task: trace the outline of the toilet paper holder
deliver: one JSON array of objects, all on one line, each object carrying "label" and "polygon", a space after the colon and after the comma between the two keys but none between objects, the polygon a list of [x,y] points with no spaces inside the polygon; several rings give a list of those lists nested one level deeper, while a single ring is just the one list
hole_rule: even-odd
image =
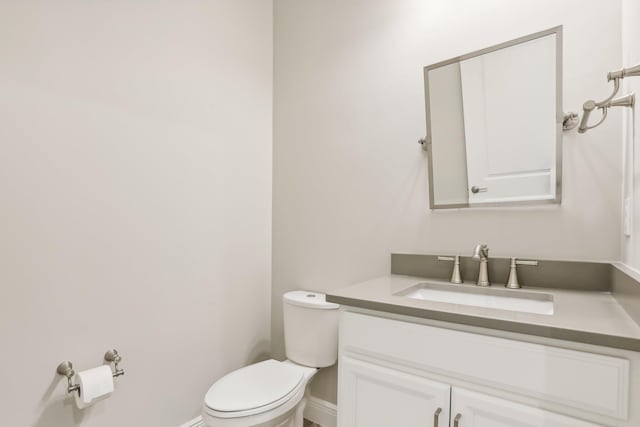
[{"label": "toilet paper holder", "polygon": [[72,362],[68,361],[64,361],[58,365],[57,370],[57,374],[67,377],[68,383],[67,392],[70,394],[76,390],[80,396],[80,384],[73,384],[72,378],[75,374],[73,367]]},{"label": "toilet paper holder", "polygon": [[[73,384],[73,378],[75,375],[72,362],[68,361],[64,361],[58,365],[57,370],[58,374],[66,377],[68,382],[67,392],[70,394],[77,391],[80,396],[80,384]],[[112,371],[113,378],[124,375],[124,370],[119,368],[119,364],[122,359],[117,350],[113,349],[107,351],[104,356],[104,360],[115,365]]]},{"label": "toilet paper holder", "polygon": [[115,348],[107,351],[104,356],[104,360],[114,364],[114,368],[112,374],[114,378],[124,375],[124,370],[119,368],[119,364],[122,359]]}]

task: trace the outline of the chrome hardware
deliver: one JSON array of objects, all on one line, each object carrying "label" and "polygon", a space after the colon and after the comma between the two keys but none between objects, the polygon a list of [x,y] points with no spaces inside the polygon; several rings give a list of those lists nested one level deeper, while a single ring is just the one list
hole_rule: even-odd
[{"label": "chrome hardware", "polygon": [[478,244],[475,248],[473,253],[472,258],[480,261],[479,272],[477,281],[476,285],[485,287],[491,285],[488,275],[488,253],[489,249],[486,244]]},{"label": "chrome hardware", "polygon": [[635,105],[635,95],[636,94],[632,93],[612,100],[607,104],[607,108],[616,106],[620,106],[633,108]]},{"label": "chrome hardware", "polygon": [[524,265],[537,266],[539,261],[531,260],[519,260],[512,256],[510,266],[510,272],[507,283],[506,283],[505,287],[511,289],[517,289],[522,288],[518,281],[517,272],[517,265]]},{"label": "chrome hardware", "polygon": [[440,261],[453,261],[453,267],[450,280],[450,283],[455,284],[459,284],[463,283],[463,281],[460,270],[460,259],[458,255],[453,257],[445,256],[439,256],[436,258]]},{"label": "chrome hardware", "polygon": [[[599,102],[592,100],[586,101],[583,105],[583,116],[578,129],[578,133],[583,133],[600,125],[606,119],[608,108],[618,106],[634,107],[635,101],[635,97],[633,93],[614,99],[619,90],[620,84],[620,80],[626,77],[636,76],[640,76],[640,64],[633,67],[627,68],[612,72],[607,73],[607,81],[613,81],[614,87],[610,96],[604,100]],[[589,126],[588,122],[591,112],[597,108],[602,110],[602,117],[595,125]]]},{"label": "chrome hardware", "polygon": [[58,365],[57,370],[58,374],[66,377],[68,381],[67,391],[69,394],[75,391],[80,395],[80,384],[73,384],[72,378],[75,374],[73,367],[72,362],[68,361],[64,361]]},{"label": "chrome hardware", "polygon": [[563,131],[566,131],[574,129],[579,123],[579,116],[578,114],[573,112],[569,112],[569,113],[564,114],[563,118],[562,127]]},{"label": "chrome hardware", "polygon": [[615,79],[621,79],[627,77],[636,76],[640,76],[640,64],[629,68],[625,68],[617,71],[607,73],[607,82]]},{"label": "chrome hardware", "polygon": [[438,408],[437,408],[434,414],[434,424],[433,422],[434,427],[438,427],[439,425],[439,415],[441,414],[442,410],[440,407]]},{"label": "chrome hardware", "polygon": [[477,186],[472,186],[471,188],[471,192],[474,194],[476,194],[480,192],[487,192],[488,190],[488,188],[481,188]]},{"label": "chrome hardware", "polygon": [[454,419],[454,427],[459,427],[459,422],[462,416],[459,412]]},{"label": "chrome hardware", "polygon": [[[600,125],[607,117],[608,108],[619,106],[634,108],[635,102],[635,94],[632,93],[618,98],[596,103],[592,100],[585,102],[583,106],[584,112],[583,118],[578,132],[583,133]],[[596,107],[602,110],[602,118],[595,125],[589,126],[586,125],[589,115]]]},{"label": "chrome hardware", "polygon": [[119,369],[118,365],[122,359],[118,354],[117,350],[113,349],[106,352],[104,356],[105,361],[114,363],[114,369],[112,374],[114,378],[125,374],[123,369]]},{"label": "chrome hardware", "polygon": [[428,136],[423,137],[425,138],[420,138],[417,142],[421,145],[423,150],[425,151],[429,151],[430,139]]},{"label": "chrome hardware", "polygon": [[[57,366],[57,374],[67,377],[68,383],[67,392],[70,393],[77,391],[79,396],[81,392],[79,384],[73,384],[72,378],[75,376],[75,372],[71,361],[64,361]],[[114,370],[112,370],[112,375],[114,378],[125,374],[123,369],[119,369],[118,365],[122,358],[115,349],[105,352],[104,358],[107,362],[114,363]]]}]

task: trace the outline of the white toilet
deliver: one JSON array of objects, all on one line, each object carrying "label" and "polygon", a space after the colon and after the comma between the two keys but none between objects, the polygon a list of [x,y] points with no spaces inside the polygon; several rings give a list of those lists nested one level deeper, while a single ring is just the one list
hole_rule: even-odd
[{"label": "white toilet", "polygon": [[285,345],[287,360],[283,362],[271,359],[241,368],[226,375],[213,384],[206,394],[203,409],[203,420],[208,427],[302,427],[304,407],[306,403],[305,392],[312,378],[319,368],[331,366],[337,362],[339,304],[326,302],[324,294],[304,291],[292,291],[283,295],[283,304]]}]

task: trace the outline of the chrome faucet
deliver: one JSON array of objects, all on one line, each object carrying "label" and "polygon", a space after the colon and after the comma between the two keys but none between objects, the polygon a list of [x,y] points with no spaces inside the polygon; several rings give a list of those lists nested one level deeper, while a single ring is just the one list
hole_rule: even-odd
[{"label": "chrome faucet", "polygon": [[455,284],[462,284],[463,282],[460,270],[460,258],[457,254],[456,256],[437,256],[437,260],[442,261],[453,261],[453,267],[450,280],[450,283]]},{"label": "chrome faucet", "polygon": [[504,287],[512,289],[517,289],[521,288],[518,278],[517,273],[517,265],[524,265],[537,266],[539,261],[533,260],[523,260],[512,257],[510,265],[510,272],[507,283]]},{"label": "chrome faucet", "polygon": [[475,248],[473,252],[472,258],[480,261],[479,272],[477,281],[476,285],[485,287],[490,285],[488,274],[488,253],[489,249],[486,244],[478,244]]}]

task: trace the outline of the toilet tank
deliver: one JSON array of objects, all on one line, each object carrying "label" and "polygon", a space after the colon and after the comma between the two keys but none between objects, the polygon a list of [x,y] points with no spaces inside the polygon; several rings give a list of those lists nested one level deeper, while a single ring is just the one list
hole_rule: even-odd
[{"label": "toilet tank", "polygon": [[338,335],[339,305],[334,303],[326,302],[325,294],[305,291],[293,291],[283,294],[283,307],[285,346],[287,359],[305,366],[321,368],[336,364],[338,351]]}]

